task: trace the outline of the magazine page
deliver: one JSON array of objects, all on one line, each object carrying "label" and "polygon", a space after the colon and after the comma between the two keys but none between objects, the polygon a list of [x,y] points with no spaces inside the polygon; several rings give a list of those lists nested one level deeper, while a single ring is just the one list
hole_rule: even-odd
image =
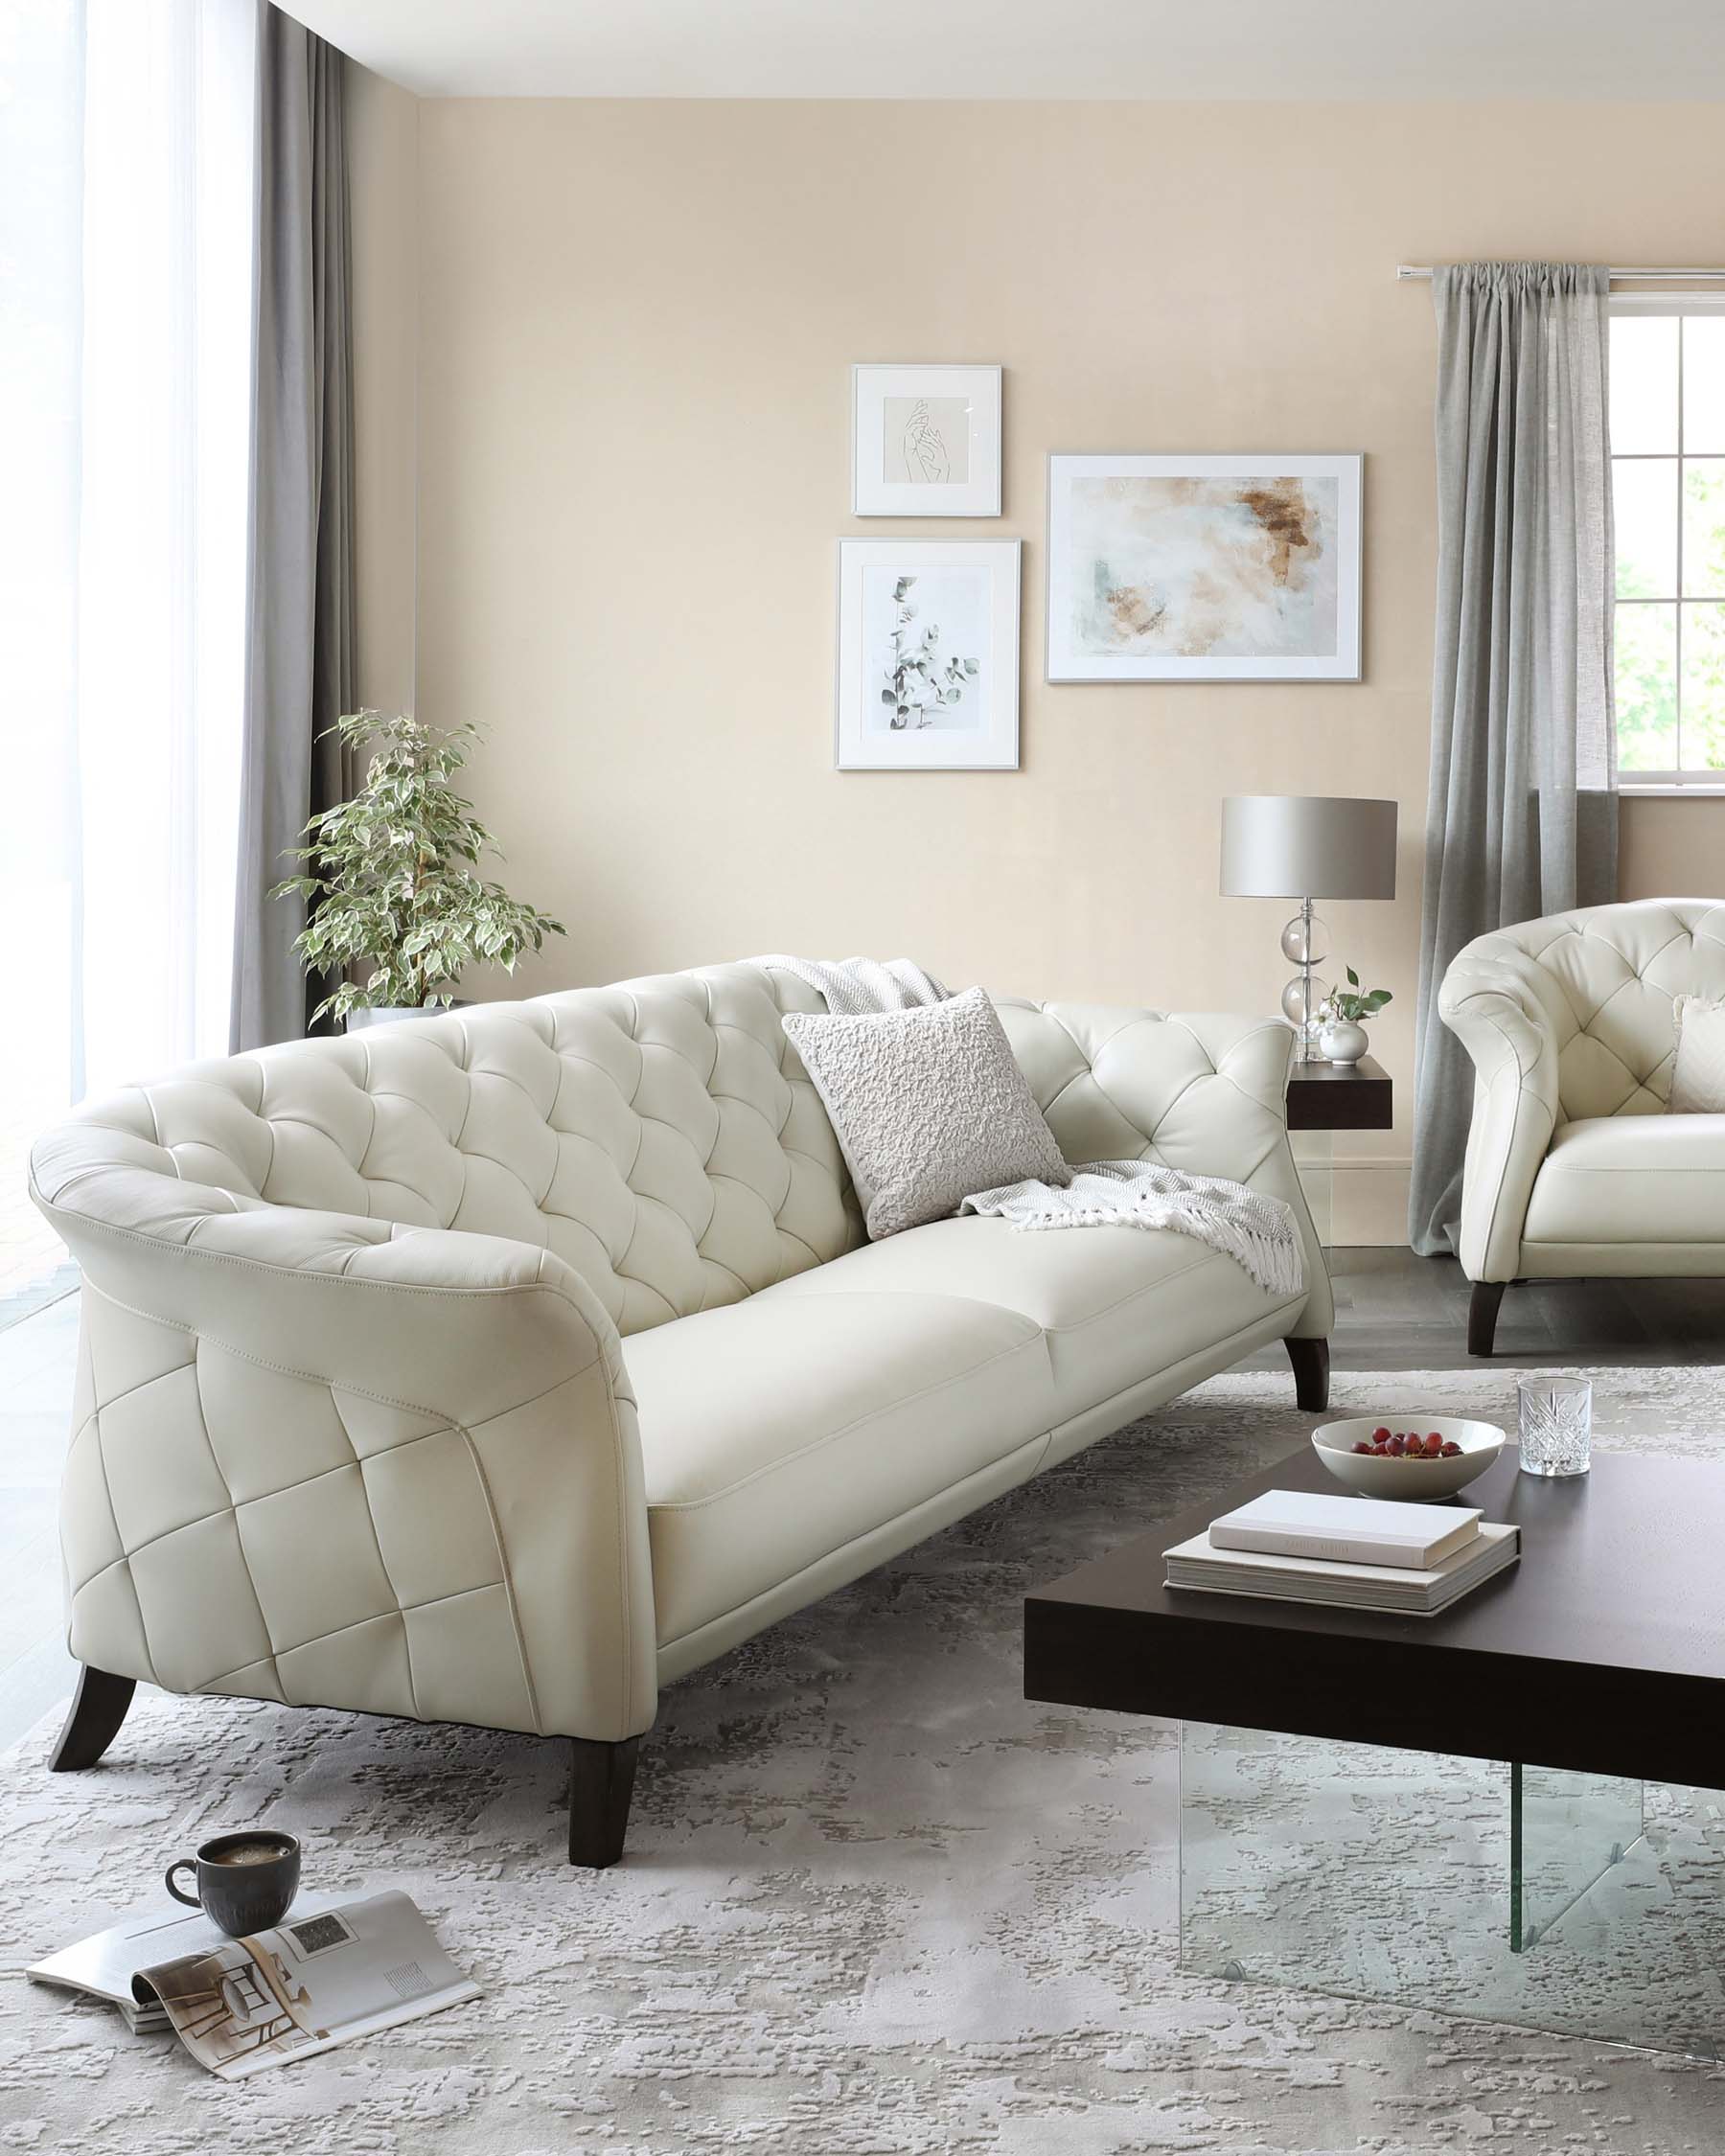
[{"label": "magazine page", "polygon": [[394,1892],[315,1913],[302,1913],[253,1938],[222,1938],[216,1947],[149,1967],[133,1981],[138,2001],[159,2000],[183,2042],[203,2066],[224,2078],[236,2078],[477,1997],[480,1989],[443,1952],[426,1920],[406,1896]]},{"label": "magazine page", "polygon": [[[203,1913],[159,1902],[121,1916],[114,1924],[33,1964],[26,1972],[32,1981],[72,1988],[127,2010],[136,2010],[132,1981],[144,1968],[220,1947],[226,1937]],[[301,1895],[294,1908],[300,1919],[334,1905],[333,1895],[312,1892]]]}]

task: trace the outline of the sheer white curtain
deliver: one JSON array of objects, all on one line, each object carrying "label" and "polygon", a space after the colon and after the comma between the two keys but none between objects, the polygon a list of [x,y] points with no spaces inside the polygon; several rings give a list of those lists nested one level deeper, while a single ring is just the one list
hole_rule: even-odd
[{"label": "sheer white curtain", "polygon": [[252,0],[88,0],[83,124],[81,493],[79,562],[78,767],[81,819],[83,1081],[91,1090],[196,1053],[226,1052],[244,654],[251,360],[256,10]]},{"label": "sheer white curtain", "polygon": [[10,0],[0,14],[0,413],[9,500],[0,526],[0,871],[12,947],[0,1116],[5,1207],[16,1204],[28,1134],[69,1100],[185,1058],[227,1049],[243,690],[254,261],[257,0]]}]

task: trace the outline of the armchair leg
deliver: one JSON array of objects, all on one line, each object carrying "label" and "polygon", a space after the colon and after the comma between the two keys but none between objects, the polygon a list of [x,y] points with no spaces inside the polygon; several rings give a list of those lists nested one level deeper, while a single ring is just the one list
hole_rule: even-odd
[{"label": "armchair leg", "polygon": [[120,1730],[135,1691],[135,1679],[119,1677],[85,1664],[81,1669],[72,1707],[60,1732],[49,1763],[51,1772],[80,1771],[97,1764]]},{"label": "armchair leg", "polygon": [[1476,1281],[1472,1285],[1467,1326],[1467,1350],[1470,1356],[1488,1358],[1492,1355],[1500,1307],[1507,1283]]},{"label": "armchair leg", "polygon": [[1284,1342],[1294,1373],[1298,1407],[1303,1411],[1322,1412],[1329,1405],[1330,1347],[1328,1339],[1306,1339],[1287,1338]]},{"label": "armchair leg", "polygon": [[598,1869],[616,1864],[623,1852],[640,1739],[609,1742],[572,1739],[569,1826],[569,1860],[572,1865]]}]

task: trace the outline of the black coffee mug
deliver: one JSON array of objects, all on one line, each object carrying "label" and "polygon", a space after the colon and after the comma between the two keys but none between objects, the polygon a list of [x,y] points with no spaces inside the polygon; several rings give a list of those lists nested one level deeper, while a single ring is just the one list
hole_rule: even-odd
[{"label": "black coffee mug", "polygon": [[[199,1846],[195,1857],[176,1860],[165,1873],[168,1890],[179,1902],[201,1909],[220,1930],[232,1938],[250,1936],[278,1924],[289,1910],[299,1887],[301,1852],[296,1837],[272,1830],[253,1829],[218,1835]],[[185,1892],[176,1883],[175,1874],[187,1869],[196,1871],[196,1894]]]}]

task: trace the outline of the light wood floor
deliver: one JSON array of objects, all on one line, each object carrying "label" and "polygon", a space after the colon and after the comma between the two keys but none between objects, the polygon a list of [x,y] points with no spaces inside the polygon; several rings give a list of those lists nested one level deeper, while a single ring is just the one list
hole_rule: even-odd
[{"label": "light wood floor", "polygon": [[[78,1317],[76,1294],[68,1294],[0,1331],[0,1747],[12,1743],[72,1689],[73,1667],[59,1636],[60,1576],[54,1511],[73,1379]],[[1509,1290],[1497,1331],[1500,1359],[1529,1365],[1662,1365],[1725,1362],[1725,1282],[1551,1283]],[[1440,1369],[1469,1365],[1464,1344],[1468,1285],[1454,1261],[1420,1260],[1405,1250],[1363,1249],[1330,1252],[1338,1312],[1331,1354],[1343,1369]],[[1255,1359],[1254,1366],[1286,1370],[1279,1346]]]}]

